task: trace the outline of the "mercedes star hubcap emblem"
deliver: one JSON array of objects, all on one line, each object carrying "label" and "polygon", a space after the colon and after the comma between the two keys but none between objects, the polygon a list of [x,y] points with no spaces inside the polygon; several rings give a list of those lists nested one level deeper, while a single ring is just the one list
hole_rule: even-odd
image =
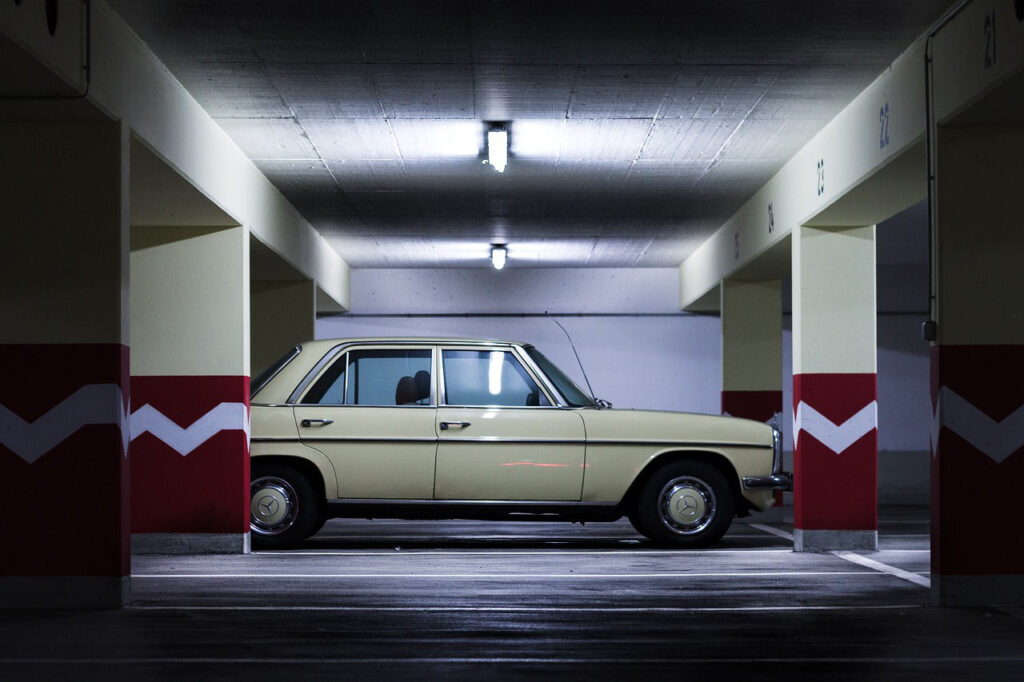
[{"label": "mercedes star hubcap emblem", "polygon": [[683,516],[694,516],[697,510],[697,501],[695,497],[687,494],[677,499],[676,505],[676,509],[679,514]]},{"label": "mercedes star hubcap emblem", "polygon": [[279,507],[279,502],[271,496],[264,496],[259,502],[259,511],[265,516],[271,516],[275,514]]}]

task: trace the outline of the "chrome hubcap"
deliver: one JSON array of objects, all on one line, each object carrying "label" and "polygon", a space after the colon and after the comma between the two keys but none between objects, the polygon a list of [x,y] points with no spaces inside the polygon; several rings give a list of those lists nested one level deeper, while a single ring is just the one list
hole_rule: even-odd
[{"label": "chrome hubcap", "polygon": [[693,535],[706,529],[714,518],[717,506],[715,495],[710,486],[703,480],[690,476],[682,476],[670,480],[660,491],[658,508],[659,518],[666,527],[675,533],[682,535]]},{"label": "chrome hubcap", "polygon": [[293,525],[298,512],[297,495],[291,484],[286,480],[273,476],[265,476],[251,481],[250,527],[252,532],[262,535],[277,535],[284,532]]}]

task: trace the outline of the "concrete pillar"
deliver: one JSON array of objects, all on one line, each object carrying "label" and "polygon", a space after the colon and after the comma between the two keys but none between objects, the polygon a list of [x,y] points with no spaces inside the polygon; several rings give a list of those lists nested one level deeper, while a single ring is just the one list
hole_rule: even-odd
[{"label": "concrete pillar", "polygon": [[120,123],[103,122],[83,124],[0,124],[0,185],[3,189],[0,264],[3,320],[0,327],[0,463],[7,514],[0,568],[0,607],[109,608],[127,604],[129,589],[128,517],[125,413],[129,399],[127,303],[128,203],[128,132]]},{"label": "concrete pillar", "polygon": [[1020,541],[1019,501],[1024,472],[1024,276],[1020,257],[1024,252],[1024,210],[1020,201],[1024,147],[1024,125],[981,125],[939,128],[937,144],[937,206],[934,229],[937,341],[932,348],[931,384],[934,415],[932,478],[932,589],[935,600],[942,605],[961,606],[1006,604],[1024,606],[1024,545]]},{"label": "concrete pillar", "polygon": [[287,349],[314,338],[316,314],[316,284],[311,280],[253,280],[251,286],[251,350],[253,371],[255,376],[282,356]]},{"label": "concrete pillar", "polygon": [[[783,412],[782,367],[782,297],[780,280],[756,281],[723,280],[721,288],[722,360],[722,381],[721,410],[723,414],[766,422]],[[776,491],[773,515],[781,520],[782,491]],[[777,423],[782,429],[781,418]]]},{"label": "concrete pillar", "polygon": [[781,284],[780,280],[760,281],[723,280],[721,290],[722,353],[722,413],[764,422],[782,412],[782,308]]},{"label": "concrete pillar", "polygon": [[877,548],[877,440],[875,227],[836,228],[797,226],[792,237],[793,309],[794,506],[795,547],[796,551],[822,551]]},{"label": "concrete pillar", "polygon": [[249,545],[248,507],[249,463],[248,436],[249,374],[249,235],[245,227],[211,228],[133,226],[131,237],[131,327],[135,348],[132,358],[131,526],[134,552],[247,552]]}]

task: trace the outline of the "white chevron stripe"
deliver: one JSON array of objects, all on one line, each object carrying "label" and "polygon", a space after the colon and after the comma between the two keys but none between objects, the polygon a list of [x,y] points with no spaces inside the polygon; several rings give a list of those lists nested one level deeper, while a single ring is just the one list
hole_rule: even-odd
[{"label": "white chevron stripe", "polygon": [[931,432],[932,454],[935,458],[941,427],[951,430],[994,461],[999,464],[1024,445],[1024,405],[1020,406],[1011,414],[1001,421],[997,422],[947,386],[940,389],[933,417]]},{"label": "white chevron stripe", "polygon": [[877,427],[877,401],[873,401],[840,425],[834,423],[811,406],[802,401],[797,406],[793,418],[794,446],[798,444],[801,431],[805,431],[839,455],[865,435]]},{"label": "white chevron stripe", "polygon": [[128,442],[148,431],[182,455],[187,455],[222,430],[242,430],[248,439],[250,428],[249,412],[245,403],[220,403],[186,428],[180,427],[149,404],[144,405],[132,414],[130,420],[123,407],[121,388],[115,384],[92,384],[81,387],[73,394],[31,423],[26,421],[4,406],[0,404],[0,444],[11,450],[29,464],[33,463],[84,426],[99,424],[117,425],[121,433],[124,455],[128,453]]},{"label": "white chevron stripe", "polygon": [[81,387],[73,394],[31,423],[27,422],[4,406],[0,404],[0,442],[28,463],[33,463],[83,426],[91,424],[111,424],[120,427],[125,453],[127,449],[127,430],[121,390],[117,384],[92,384]]},{"label": "white chevron stripe", "polygon": [[225,430],[243,430],[248,437],[249,429],[249,416],[247,406],[243,403],[222,402],[186,428],[179,426],[148,403],[132,413],[131,422],[131,440],[135,439],[144,433],[149,432],[182,455],[187,455],[219,432]]}]

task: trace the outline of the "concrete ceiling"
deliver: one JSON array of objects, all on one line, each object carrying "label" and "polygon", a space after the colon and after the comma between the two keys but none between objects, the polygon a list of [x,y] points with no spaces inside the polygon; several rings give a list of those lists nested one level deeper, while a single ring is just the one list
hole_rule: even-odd
[{"label": "concrete ceiling", "polygon": [[[484,267],[489,242],[510,243],[510,266],[676,266],[917,37],[950,5],[950,0],[813,0],[739,1],[717,0],[603,2],[495,0],[443,1],[111,0],[111,4],[281,191],[353,267]],[[482,163],[486,121],[509,121],[511,160],[503,175]]]}]

